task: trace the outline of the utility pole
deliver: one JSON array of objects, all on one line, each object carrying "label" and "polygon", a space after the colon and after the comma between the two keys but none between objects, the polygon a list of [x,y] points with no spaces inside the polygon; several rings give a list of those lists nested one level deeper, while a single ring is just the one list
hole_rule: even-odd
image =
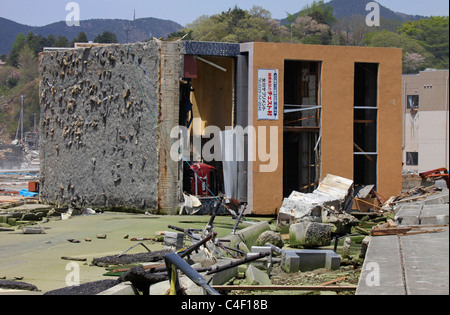
[{"label": "utility pole", "polygon": [[23,127],[24,111],[24,95],[21,95],[21,141],[23,144]]},{"label": "utility pole", "polygon": [[291,45],[293,42],[293,25],[295,24],[291,23]]},{"label": "utility pole", "polygon": [[23,125],[24,107],[24,99],[25,95],[21,95],[21,110],[20,110],[18,126],[16,131],[16,135],[15,139],[18,140],[18,138],[19,128],[21,131],[21,141],[23,141]]}]

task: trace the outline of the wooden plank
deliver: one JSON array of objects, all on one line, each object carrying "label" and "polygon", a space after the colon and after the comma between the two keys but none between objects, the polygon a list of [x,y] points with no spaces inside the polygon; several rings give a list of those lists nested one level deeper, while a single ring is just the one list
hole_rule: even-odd
[{"label": "wooden plank", "polygon": [[[362,153],[366,153],[363,149],[354,142],[354,146],[358,151]],[[370,161],[371,163],[375,163],[374,159],[368,155],[366,154],[364,154],[364,157]]]},{"label": "wooden plank", "polygon": [[220,291],[281,291],[340,291],[355,291],[357,288],[357,286],[294,286],[272,285],[267,286],[259,285],[245,285],[241,286],[237,285],[223,285],[219,286],[213,286],[213,289]]},{"label": "wooden plank", "polygon": [[338,282],[345,280],[349,277],[346,276],[344,276],[339,278],[317,285],[320,286],[326,286],[337,283]]},{"label": "wooden plank", "polygon": [[285,126],[283,130],[284,130],[284,132],[298,133],[299,132],[319,132],[320,130],[320,128],[319,127],[307,126]]},{"label": "wooden plank", "polygon": [[395,235],[404,234],[411,230],[413,228],[406,227],[408,228],[384,228],[372,229],[371,232],[371,236],[378,236]]},{"label": "wooden plank", "polygon": [[409,235],[426,234],[431,234],[444,232],[447,230],[445,229],[431,229],[433,230],[416,231],[412,232],[408,232],[404,234],[401,234],[406,236]]}]

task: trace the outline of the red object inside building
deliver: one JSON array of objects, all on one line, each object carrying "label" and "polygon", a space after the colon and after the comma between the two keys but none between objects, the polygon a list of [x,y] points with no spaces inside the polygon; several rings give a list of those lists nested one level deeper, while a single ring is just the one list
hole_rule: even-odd
[{"label": "red object inside building", "polygon": [[191,190],[193,195],[203,197],[212,196],[212,192],[214,192],[215,186],[215,168],[209,165],[201,163],[196,163],[189,168],[193,171],[191,178]]}]

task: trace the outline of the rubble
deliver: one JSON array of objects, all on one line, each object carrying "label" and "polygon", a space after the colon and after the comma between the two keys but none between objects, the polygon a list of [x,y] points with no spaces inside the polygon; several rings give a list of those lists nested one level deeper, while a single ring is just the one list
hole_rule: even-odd
[{"label": "rubble", "polygon": [[257,240],[256,239],[256,244],[257,246],[261,246],[265,245],[269,243],[277,247],[283,247],[284,243],[284,242],[280,233],[273,231],[269,230],[271,231],[266,231],[260,234]]},{"label": "rubble", "polygon": [[319,185],[319,187],[312,193],[305,194],[293,191],[289,198],[284,199],[282,207],[280,209],[278,216],[278,223],[282,222],[297,223],[308,217],[322,217],[322,207],[334,207],[334,209],[340,209],[348,197],[351,189],[353,185],[353,181],[344,178],[329,174],[323,180]]},{"label": "rubble", "polygon": [[0,289],[20,290],[29,291],[38,291],[38,288],[34,285],[27,283],[18,281],[0,280]]},{"label": "rubble", "polygon": [[[341,191],[340,198],[334,199],[326,197],[323,203],[311,203],[313,210],[304,212],[296,219],[289,217],[289,238],[282,234],[278,220],[276,226],[267,221],[247,220],[241,216],[237,220],[235,226],[227,236],[218,238],[215,229],[215,222],[217,205],[204,229],[182,228],[170,225],[168,227],[176,232],[164,231],[159,238],[162,250],[152,251],[145,246],[146,241],[154,242],[156,238],[133,238],[121,231],[120,239],[141,242],[121,254],[92,259],[91,266],[109,268],[105,276],[118,277],[115,281],[91,283],[80,289],[67,288],[63,291],[48,292],[51,294],[68,294],[99,293],[100,288],[114,292],[110,285],[123,285],[129,282],[134,290],[142,294],[164,294],[173,293],[170,268],[166,260],[169,254],[176,255],[204,281],[221,292],[230,291],[243,293],[238,289],[264,292],[268,289],[282,290],[284,284],[286,291],[305,293],[329,291],[352,294],[355,282],[353,273],[357,275],[364,260],[371,237],[375,237],[385,225],[393,232],[395,212],[389,208],[400,210],[412,207],[412,203],[399,201],[417,196],[406,193],[401,197],[395,196],[386,202],[359,214],[360,220],[348,213],[352,195],[346,195],[348,181],[330,177],[324,182],[338,182],[338,188],[345,182],[345,189],[335,189],[329,184],[323,183],[320,193]],[[52,217],[60,220],[61,213],[71,214],[72,219],[79,215],[93,215],[98,213],[92,209],[58,208],[36,209],[31,205],[23,209],[8,209],[8,215],[2,214],[2,220],[44,218]],[[177,278],[180,285],[176,293],[195,294],[205,294],[205,289],[200,287],[179,269]],[[311,287],[311,282],[303,282],[303,278],[318,272],[333,275]],[[363,199],[373,194],[373,187],[363,188],[356,195]],[[148,252],[128,255],[124,253],[142,244]],[[60,257],[65,260],[85,262],[86,258],[76,255]],[[429,195],[433,188],[417,189],[410,192]],[[282,283],[281,279],[287,279],[287,275],[300,281]],[[354,279],[343,287],[333,285],[347,280]],[[443,199],[446,195],[436,192],[436,198]],[[97,234],[97,238],[106,239],[107,234]],[[303,204],[313,199],[300,198]],[[44,223],[30,228],[41,229]],[[352,270],[352,273],[337,273],[344,270]],[[81,243],[76,239],[67,239],[72,242]],[[335,239],[334,250],[332,250],[332,240]],[[45,216],[36,214],[39,209]],[[410,227],[409,232],[418,232]],[[126,284],[128,295],[130,286]],[[436,232],[428,229],[427,233]],[[373,234],[367,237],[362,234]]]},{"label": "rubble", "polygon": [[300,223],[290,225],[289,234],[289,241],[291,246],[302,246],[308,248],[314,247],[327,246],[331,244],[331,224],[326,224],[311,222],[302,222]]},{"label": "rubble", "polygon": [[161,250],[161,251],[146,253],[142,253],[129,255],[125,255],[119,256],[115,255],[97,258],[92,259],[92,264],[98,266],[102,267],[112,265],[125,265],[133,263],[138,263],[153,262],[162,260],[165,255],[172,252],[171,250]]},{"label": "rubble", "polygon": [[54,290],[44,293],[44,295],[55,296],[65,296],[69,295],[82,296],[86,296],[95,295],[107,290],[119,284],[121,282],[118,280],[113,280],[107,279],[109,280],[103,280],[82,284],[78,286],[72,286]]},{"label": "rubble", "polygon": [[300,271],[309,271],[321,268],[326,268],[332,270],[339,269],[341,261],[341,257],[334,252],[330,250],[287,250],[283,251],[281,264],[281,268],[288,273],[294,273]]},{"label": "rubble", "polygon": [[262,271],[257,268],[252,264],[250,264],[245,274],[246,276],[246,280],[247,284],[252,285],[269,285],[272,283],[271,282],[267,273]]}]

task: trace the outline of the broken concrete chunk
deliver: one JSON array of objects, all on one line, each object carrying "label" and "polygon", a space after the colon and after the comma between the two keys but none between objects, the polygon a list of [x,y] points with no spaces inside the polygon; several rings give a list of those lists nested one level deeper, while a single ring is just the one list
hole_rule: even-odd
[{"label": "broken concrete chunk", "polygon": [[329,246],[331,243],[331,224],[326,224],[311,222],[301,222],[290,226],[289,235],[290,246],[318,247],[323,246]]},{"label": "broken concrete chunk", "polygon": [[306,217],[311,216],[320,217],[323,206],[331,207],[335,207],[335,209],[339,209],[350,194],[350,190],[353,185],[353,181],[334,175],[328,174],[313,193],[304,194],[296,191],[292,192],[289,198],[285,198],[278,214],[278,222],[293,222],[297,223],[301,221]]},{"label": "broken concrete chunk", "polygon": [[26,227],[22,228],[23,234],[45,234],[45,228],[42,226],[38,226],[40,227]]},{"label": "broken concrete chunk", "polygon": [[246,282],[250,285],[271,285],[271,282],[268,275],[264,272],[260,270],[253,265],[252,264],[247,268],[246,275]]},{"label": "broken concrete chunk", "polygon": [[360,255],[359,253],[359,258],[365,258],[370,241],[370,236],[366,236],[363,240],[361,244]]},{"label": "broken concrete chunk", "polygon": [[179,250],[183,248],[184,233],[170,232],[165,232],[164,237],[164,249],[174,249]]},{"label": "broken concrete chunk", "polygon": [[346,237],[344,241],[342,256],[344,258],[349,258],[350,256],[351,243],[351,239],[348,237]]},{"label": "broken concrete chunk", "polygon": [[258,246],[263,246],[267,243],[269,243],[276,246],[277,247],[281,248],[284,246],[284,242],[282,236],[281,238],[281,234],[273,231],[264,231],[258,238],[256,242],[257,247]]}]

